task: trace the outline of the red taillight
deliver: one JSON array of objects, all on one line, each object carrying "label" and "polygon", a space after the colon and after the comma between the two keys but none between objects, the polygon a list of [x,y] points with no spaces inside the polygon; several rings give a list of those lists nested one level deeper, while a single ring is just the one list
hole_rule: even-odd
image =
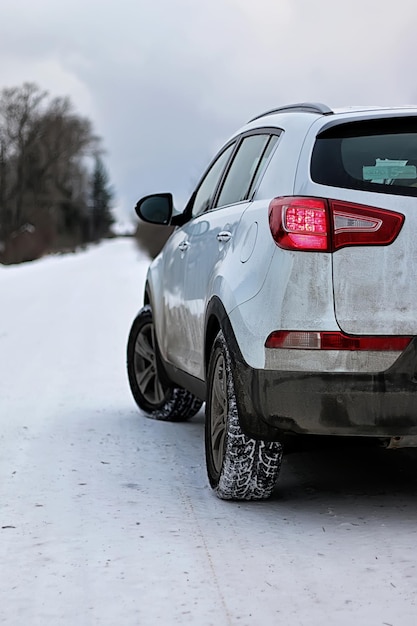
[{"label": "red taillight", "polygon": [[329,246],[330,225],[328,208],[325,200],[311,198],[291,197],[275,198],[270,204],[269,215],[270,228],[276,243],[283,248],[295,250],[314,250],[327,251]]},{"label": "red taillight", "polygon": [[412,338],[411,336],[391,336],[387,335],[383,336],[359,336],[347,335],[341,332],[333,331],[274,331],[268,337],[265,344],[266,348],[295,349],[335,350],[366,351],[401,351],[405,349],[410,342]]},{"label": "red taillight", "polygon": [[298,197],[280,197],[272,200],[269,207],[269,221],[271,232],[275,242],[279,247],[292,250],[332,252],[346,246],[357,245],[387,245],[393,242],[399,233],[404,221],[404,215],[389,210],[341,201],[329,199]]}]

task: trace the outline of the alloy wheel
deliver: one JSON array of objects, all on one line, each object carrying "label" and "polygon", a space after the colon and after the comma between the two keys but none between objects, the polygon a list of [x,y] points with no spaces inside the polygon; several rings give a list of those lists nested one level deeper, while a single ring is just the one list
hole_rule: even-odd
[{"label": "alloy wheel", "polygon": [[148,323],[143,325],[138,334],[135,342],[134,365],[135,376],[137,384],[141,393],[147,402],[156,406],[160,405],[166,400],[167,390],[162,384],[158,376],[155,349],[155,341],[153,323]]},{"label": "alloy wheel", "polygon": [[226,439],[227,416],[228,410],[227,379],[227,375],[224,356],[220,353],[217,357],[214,368],[213,375],[213,381],[211,397],[211,410],[210,414],[211,428],[211,444],[213,463],[216,472],[220,474],[223,462]]}]

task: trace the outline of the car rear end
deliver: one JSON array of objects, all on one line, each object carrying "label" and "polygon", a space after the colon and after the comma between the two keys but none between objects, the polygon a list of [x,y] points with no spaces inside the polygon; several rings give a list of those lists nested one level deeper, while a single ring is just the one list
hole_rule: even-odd
[{"label": "car rear end", "polygon": [[[257,297],[234,312],[235,321],[248,327],[257,341],[264,337],[264,364],[251,362],[250,349],[245,347],[237,359],[242,385],[242,408],[247,429],[269,431],[272,438],[274,428],[288,432],[386,437],[393,446],[417,444],[417,357],[416,353],[417,313],[417,108],[347,112],[313,116],[302,145],[292,187],[269,201],[268,213],[270,233],[276,244],[276,251],[266,280]],[[274,174],[279,177],[280,162],[285,156],[279,145],[266,175],[268,182]],[[268,312],[254,326],[255,312],[259,307]],[[257,198],[262,201],[263,194],[262,183]]]}]

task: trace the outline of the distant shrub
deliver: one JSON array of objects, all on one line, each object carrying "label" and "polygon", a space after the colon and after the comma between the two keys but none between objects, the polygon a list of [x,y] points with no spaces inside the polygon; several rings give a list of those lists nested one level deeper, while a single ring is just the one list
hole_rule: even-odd
[{"label": "distant shrub", "polygon": [[171,226],[167,226],[155,225],[140,221],[135,232],[135,236],[138,246],[142,250],[153,260],[159,253],[167,240],[175,228]]}]

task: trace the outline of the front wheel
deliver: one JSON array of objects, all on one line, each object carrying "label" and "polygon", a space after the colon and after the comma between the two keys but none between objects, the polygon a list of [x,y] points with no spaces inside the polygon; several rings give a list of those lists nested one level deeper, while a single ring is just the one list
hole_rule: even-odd
[{"label": "front wheel", "polygon": [[205,442],[207,471],[210,483],[216,494],[220,499],[245,500],[255,500],[268,498],[272,493],[278,477],[282,456],[282,447],[280,443],[253,439],[244,434],[240,426],[230,355],[223,333],[219,332],[214,342],[210,358],[208,374],[208,389],[206,406]]},{"label": "front wheel", "polygon": [[142,308],[134,321],[129,335],[127,351],[127,368],[130,387],[134,398],[138,406],[150,417],[157,420],[172,421],[186,421],[195,415],[202,405],[202,401],[197,398],[191,393],[183,388],[174,386],[160,376],[158,365],[157,347],[151,306],[147,306]]}]

